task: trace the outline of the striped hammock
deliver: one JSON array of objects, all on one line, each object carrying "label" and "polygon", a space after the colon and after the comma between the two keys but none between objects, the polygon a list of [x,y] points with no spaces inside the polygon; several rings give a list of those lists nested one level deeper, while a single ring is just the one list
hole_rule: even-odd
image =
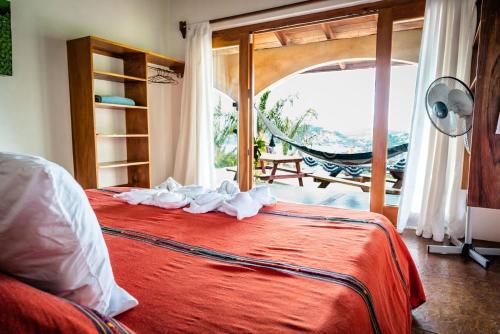
[{"label": "striped hammock", "polygon": [[[272,136],[285,142],[302,152],[310,156],[326,162],[341,166],[358,166],[371,164],[372,160],[372,152],[352,153],[333,153],[317,150],[295,142],[289,138],[283,133],[269,120],[259,111],[259,116],[270,132]],[[387,149],[387,158],[391,158],[408,151],[408,144],[401,144]]]},{"label": "striped hammock", "polygon": [[333,163],[321,161],[315,160],[317,159],[307,156],[303,158],[304,163],[309,167],[321,166],[325,171],[329,173],[330,176],[335,177],[343,171],[346,174],[352,177],[358,177],[367,169],[362,167],[356,166],[341,166]]}]

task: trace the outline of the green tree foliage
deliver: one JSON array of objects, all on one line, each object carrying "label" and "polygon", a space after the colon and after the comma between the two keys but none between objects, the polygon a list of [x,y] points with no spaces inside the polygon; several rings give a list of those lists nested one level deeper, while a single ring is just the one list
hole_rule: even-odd
[{"label": "green tree foliage", "polygon": [[[307,123],[310,119],[317,118],[317,112],[313,109],[308,109],[298,117],[293,119],[283,115],[283,109],[287,106],[293,106],[294,101],[299,97],[297,95],[291,96],[278,100],[271,108],[266,108],[271,91],[266,91],[262,95],[259,101],[258,108],[268,119],[275,123],[278,128],[292,139],[309,145],[315,136],[310,134],[311,125]],[[214,135],[215,157],[215,168],[221,168],[237,165],[237,145],[230,149],[232,143],[237,143],[237,135],[238,119],[237,112],[233,107],[228,110],[223,110],[220,97],[214,111]],[[258,135],[254,140],[254,159],[256,163],[261,155],[265,150],[266,143],[265,139],[272,137],[259,116],[257,119],[257,129]],[[290,148],[287,143],[282,143],[283,150],[283,154],[287,154]]]},{"label": "green tree foliage", "polygon": [[220,97],[218,103],[216,106],[214,112],[214,136],[215,158],[215,167],[219,168],[237,165],[237,149],[236,147],[228,152],[227,150],[228,142],[232,136],[236,137],[238,122],[236,110],[232,109],[228,110],[222,110],[222,103]]},{"label": "green tree foliage", "polygon": [[[270,109],[267,106],[271,91],[266,91],[261,96],[258,106],[259,112],[259,116],[262,114],[269,120],[274,123],[276,127],[289,137],[289,138],[310,146],[315,136],[310,134],[311,125],[307,122],[317,118],[317,112],[311,108],[307,110],[294,119],[292,119],[282,114],[284,109],[288,104],[291,108],[297,98],[298,100],[298,95],[291,95],[285,98],[279,99]],[[272,137],[260,116],[257,120],[257,130],[260,136]],[[283,154],[287,154],[290,148],[289,143],[282,142]]]},{"label": "green tree foliage", "polygon": [[0,0],[0,75],[12,75],[12,46],[11,29],[11,25],[10,4],[4,0]]}]

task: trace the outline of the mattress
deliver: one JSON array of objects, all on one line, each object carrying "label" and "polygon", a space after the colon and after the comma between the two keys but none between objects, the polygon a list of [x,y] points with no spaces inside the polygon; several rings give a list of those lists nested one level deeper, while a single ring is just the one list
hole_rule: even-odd
[{"label": "mattress", "polygon": [[125,189],[115,188],[109,190],[88,190],[87,194],[103,229],[116,281],[139,300],[139,306],[117,317],[119,321],[140,333],[411,333],[411,310],[425,301],[425,294],[415,266],[406,247],[390,222],[383,216],[371,213],[316,206],[282,203],[266,208],[256,216],[240,221],[221,213],[193,215],[180,210],[168,210],[142,205],[129,205],[113,197],[113,192]]}]

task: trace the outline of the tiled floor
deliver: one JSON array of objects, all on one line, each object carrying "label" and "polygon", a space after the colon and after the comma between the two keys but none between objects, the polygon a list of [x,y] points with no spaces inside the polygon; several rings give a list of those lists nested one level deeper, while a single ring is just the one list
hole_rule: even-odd
[{"label": "tiled floor", "polygon": [[491,257],[494,261],[488,270],[483,269],[471,260],[466,260],[456,255],[445,255],[427,254],[426,245],[434,242],[414,236],[414,231],[409,230],[404,233],[403,237],[417,265],[427,296],[427,301],[413,312],[414,318],[414,334],[426,333],[455,334],[500,334],[500,257]]}]

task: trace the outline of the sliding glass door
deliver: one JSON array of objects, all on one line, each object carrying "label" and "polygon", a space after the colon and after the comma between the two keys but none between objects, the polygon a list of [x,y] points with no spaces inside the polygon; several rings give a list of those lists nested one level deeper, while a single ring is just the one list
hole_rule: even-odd
[{"label": "sliding glass door", "polygon": [[[368,129],[364,129],[368,145],[358,145],[360,140],[351,140],[352,147],[325,146],[325,142],[303,142],[304,146],[328,153],[371,153],[371,160],[353,164],[362,169],[362,173],[357,178],[348,174],[345,162],[315,157],[321,167],[328,169],[337,163],[342,168],[342,174],[333,175],[332,171],[325,172],[329,179],[324,182],[311,176],[309,181],[332,187],[347,187],[365,194],[367,209],[387,215],[395,222],[399,194],[404,176],[394,168],[404,164],[405,146],[408,137],[416,64],[418,60],[419,38],[425,1],[415,1],[395,5],[379,3],[362,7],[347,8],[233,28],[214,33],[214,45],[224,47],[215,51],[216,68],[223,69],[215,74],[217,88],[232,99],[224,104],[222,96],[216,114],[223,114],[222,110],[232,110],[231,127],[237,127],[237,144],[231,139],[218,138],[218,145],[232,143],[230,148],[223,148],[217,153],[223,156],[230,151],[233,155],[230,160],[233,164],[237,160],[237,179],[243,191],[252,187],[254,175],[254,128],[258,125],[253,113],[255,94],[260,101],[266,90],[279,90],[279,84],[298,76],[316,76],[334,75],[347,76],[366,71],[365,79],[343,78],[343,84],[336,88],[335,82],[319,84],[317,91],[329,91],[317,99],[311,98],[311,107],[321,99],[328,101],[331,109],[322,116],[317,115],[318,122],[310,125],[315,130],[329,131],[339,138],[335,130],[348,120],[354,121],[353,130],[369,124]],[[267,146],[289,146],[273,136],[269,136]],[[230,128],[222,123],[215,124],[219,132]],[[345,91],[349,87],[347,79],[357,83],[353,89]],[[237,117],[230,101],[238,101]],[[308,153],[298,149],[295,153],[302,157],[308,157]],[[365,106],[360,116],[356,106],[361,104]],[[230,163],[225,162],[217,166],[228,169]],[[365,85],[371,86],[370,93],[363,90]],[[230,57],[232,68],[225,63]],[[347,96],[352,96],[350,103],[345,102]],[[291,140],[292,133],[285,133]]]},{"label": "sliding glass door", "polygon": [[421,40],[421,35],[423,24],[423,17],[406,19],[394,21],[392,27],[391,69],[389,99],[388,122],[387,140],[389,148],[395,150],[394,155],[387,157],[386,180],[386,191],[384,211],[395,221],[397,214],[397,209],[403,189],[407,155],[414,101]]},{"label": "sliding glass door", "polygon": [[239,120],[238,107],[239,85],[239,46],[231,46],[229,47],[213,49],[213,59],[214,69],[213,73],[214,87],[213,93],[214,111],[213,117],[214,141],[215,156],[214,160],[216,172],[216,184],[220,184],[223,180],[237,180],[238,172],[238,130]]}]

